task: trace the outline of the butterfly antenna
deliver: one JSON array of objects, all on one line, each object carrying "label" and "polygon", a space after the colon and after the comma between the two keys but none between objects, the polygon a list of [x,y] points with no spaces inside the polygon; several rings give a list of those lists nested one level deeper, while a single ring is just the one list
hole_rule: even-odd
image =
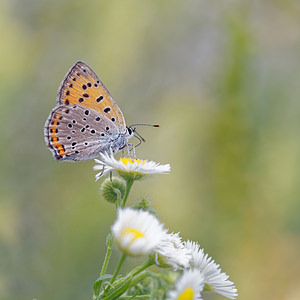
[{"label": "butterfly antenna", "polygon": [[128,127],[132,128],[135,134],[133,135],[139,140],[139,144],[136,146],[139,146],[142,142],[146,142],[146,141],[136,130],[136,126],[145,126],[156,127],[160,127],[160,125],[154,124],[133,124]]},{"label": "butterfly antenna", "polygon": [[160,127],[160,125],[154,124],[156,125],[152,124],[133,124],[128,127],[141,126],[145,126],[156,127]]}]

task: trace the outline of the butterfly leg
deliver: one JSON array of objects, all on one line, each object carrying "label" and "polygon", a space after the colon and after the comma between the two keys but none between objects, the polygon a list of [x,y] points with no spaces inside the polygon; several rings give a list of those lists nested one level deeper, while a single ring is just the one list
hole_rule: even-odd
[{"label": "butterfly leg", "polygon": [[104,167],[105,168],[103,164],[103,167],[100,173],[99,178],[103,175],[104,171]]},{"label": "butterfly leg", "polygon": [[128,144],[126,145],[127,147],[128,154],[130,158],[136,158],[135,150],[135,146],[132,144]]},{"label": "butterfly leg", "polygon": [[131,144],[132,146],[133,158],[136,158],[135,147],[133,144]]},{"label": "butterfly leg", "polygon": [[125,150],[124,149],[126,148],[122,148],[122,156],[124,159],[125,155]]}]

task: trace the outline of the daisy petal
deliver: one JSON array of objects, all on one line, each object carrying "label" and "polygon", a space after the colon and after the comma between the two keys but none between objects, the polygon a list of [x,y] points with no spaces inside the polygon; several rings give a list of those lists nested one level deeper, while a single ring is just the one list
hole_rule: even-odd
[{"label": "daisy petal", "polygon": [[129,255],[136,256],[141,255],[145,255],[149,254],[153,252],[155,247],[159,244],[162,238],[164,233],[163,226],[158,220],[158,219],[148,212],[140,210],[136,210],[129,208],[124,209],[119,209],[117,218],[115,222],[112,227],[112,233],[116,240],[121,250]]},{"label": "daisy petal", "polygon": [[116,170],[120,176],[124,177],[125,179],[132,178],[136,180],[140,179],[146,175],[151,174],[166,174],[170,172],[170,165],[168,164],[162,165],[153,161],[129,158],[120,158],[120,160],[116,160],[113,156],[107,153],[101,153],[101,159],[95,159],[96,165],[94,166],[94,170],[100,170],[102,171],[96,174],[96,180],[97,180],[112,170]]},{"label": "daisy petal", "polygon": [[237,296],[237,290],[234,285],[235,284],[227,279],[230,277],[221,270],[220,265],[216,264],[214,260],[206,254],[205,254],[203,249],[201,249],[198,243],[190,241],[185,242],[185,246],[192,251],[192,259],[190,263],[191,268],[195,270],[199,270],[203,276],[205,284],[211,289],[215,292],[226,297],[230,299],[235,299]]}]

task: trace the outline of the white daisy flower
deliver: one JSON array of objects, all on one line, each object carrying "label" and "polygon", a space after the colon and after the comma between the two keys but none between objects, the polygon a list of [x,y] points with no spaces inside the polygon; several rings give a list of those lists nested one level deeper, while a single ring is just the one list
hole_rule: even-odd
[{"label": "white daisy flower", "polygon": [[160,242],[163,237],[164,232],[163,225],[159,222],[157,218],[150,214],[149,212],[140,210],[136,210],[129,208],[124,209],[119,209],[118,212],[117,218],[111,229],[112,229],[112,233],[116,240],[120,249],[129,255],[133,256],[144,255],[152,253],[154,249]]},{"label": "white daisy flower", "polygon": [[167,300],[201,300],[201,293],[203,290],[204,284],[204,280],[199,270],[185,270],[181,276],[178,280],[176,284],[175,290],[171,291],[169,291]]},{"label": "white daisy flower", "polygon": [[192,256],[191,254],[191,250],[185,247],[181,240],[179,233],[173,233],[169,234],[165,232],[164,236],[160,243],[155,247],[155,259],[158,266],[165,267],[163,266],[169,267],[171,266],[175,270],[189,267]]},{"label": "white daisy flower", "polygon": [[97,181],[101,177],[105,175],[112,170],[116,170],[120,175],[126,179],[130,177],[136,180],[141,178],[148,174],[166,174],[170,172],[170,164],[162,165],[153,161],[144,160],[132,158],[121,158],[117,160],[111,155],[107,153],[101,155],[101,159],[95,159],[96,165],[94,166],[94,170],[98,170],[102,171],[95,175]]},{"label": "white daisy flower", "polygon": [[213,290],[213,291],[230,299],[235,299],[237,296],[237,290],[234,285],[234,283],[228,280],[229,276],[222,272],[220,265],[216,264],[214,260],[206,254],[204,254],[204,250],[200,248],[199,244],[191,241],[185,242],[185,246],[192,251],[192,259],[190,264],[192,269],[199,270],[203,276],[205,284],[208,286],[208,290]]}]

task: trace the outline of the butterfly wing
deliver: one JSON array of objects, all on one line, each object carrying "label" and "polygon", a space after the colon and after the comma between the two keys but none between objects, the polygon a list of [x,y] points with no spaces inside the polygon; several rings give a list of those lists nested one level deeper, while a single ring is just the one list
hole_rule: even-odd
[{"label": "butterfly wing", "polygon": [[126,128],[125,121],[122,113],[117,104],[98,77],[89,66],[79,60],[69,71],[66,75],[58,91],[57,101],[57,105],[74,105],[78,104],[94,110],[101,115],[104,115],[115,124],[119,128],[121,132],[125,132]]},{"label": "butterfly wing", "polygon": [[50,114],[44,129],[44,134],[46,142],[55,157],[62,160],[85,160],[98,157],[100,153],[113,151],[115,153],[124,147],[127,143],[129,136],[126,127],[124,118],[122,113],[118,106],[93,70],[84,63],[79,61],[71,68],[64,78],[58,91],[57,101],[57,105]]},{"label": "butterfly wing", "polygon": [[94,158],[99,156],[100,153],[113,151],[116,152],[128,142],[124,135],[119,133],[118,129],[115,124],[105,116],[100,114],[93,110],[80,105],[60,105],[52,111],[45,125],[45,138],[49,148],[57,159],[62,160],[85,160]]}]

